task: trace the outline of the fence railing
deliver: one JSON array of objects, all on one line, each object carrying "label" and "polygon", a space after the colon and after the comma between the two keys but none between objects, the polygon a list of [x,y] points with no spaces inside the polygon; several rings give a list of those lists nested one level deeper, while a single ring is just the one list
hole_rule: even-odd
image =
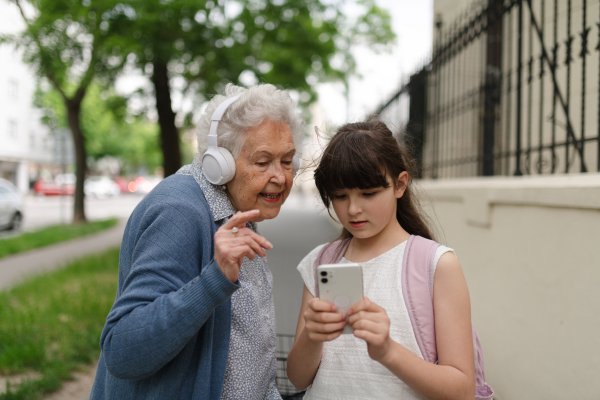
[{"label": "fence railing", "polygon": [[489,0],[475,4],[462,16],[449,25],[437,20],[432,61],[420,70],[377,112],[383,120],[394,120],[403,97],[409,96],[409,117],[405,125],[403,139],[410,143],[421,166],[420,175],[427,178],[444,178],[473,176],[571,173],[600,171],[600,3],[587,0]]}]

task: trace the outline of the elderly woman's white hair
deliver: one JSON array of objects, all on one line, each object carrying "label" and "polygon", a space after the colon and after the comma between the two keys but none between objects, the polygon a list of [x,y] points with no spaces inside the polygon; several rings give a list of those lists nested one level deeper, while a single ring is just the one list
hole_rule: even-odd
[{"label": "elderly woman's white hair", "polygon": [[198,152],[201,157],[207,150],[207,138],[210,128],[212,115],[218,106],[228,98],[238,95],[241,96],[229,106],[218,126],[217,142],[219,147],[223,147],[230,151],[235,160],[238,157],[244,144],[243,135],[250,129],[259,125],[266,119],[287,124],[290,128],[296,150],[296,155],[300,155],[300,148],[304,134],[303,130],[304,124],[304,119],[297,109],[296,105],[286,91],[277,89],[273,84],[261,84],[246,89],[232,84],[227,84],[223,95],[216,95],[209,103],[198,124],[197,135]]}]

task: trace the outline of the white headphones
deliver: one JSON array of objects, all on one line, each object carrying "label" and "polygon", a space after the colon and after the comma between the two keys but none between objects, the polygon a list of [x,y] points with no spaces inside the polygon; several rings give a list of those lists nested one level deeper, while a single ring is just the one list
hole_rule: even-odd
[{"label": "white headphones", "polygon": [[[211,123],[209,133],[207,137],[207,141],[208,147],[201,160],[203,173],[209,182],[215,185],[223,185],[232,180],[235,175],[235,161],[232,155],[227,149],[217,146],[217,135],[218,123],[223,117],[228,107],[240,97],[240,94],[227,99],[218,106],[211,117]],[[294,173],[294,177],[299,167],[299,159],[295,154],[293,159]]]}]

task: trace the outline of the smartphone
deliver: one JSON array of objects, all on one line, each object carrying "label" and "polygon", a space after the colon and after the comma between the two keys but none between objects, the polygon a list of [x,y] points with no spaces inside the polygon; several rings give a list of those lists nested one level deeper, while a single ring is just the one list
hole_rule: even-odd
[{"label": "smartphone", "polygon": [[[319,294],[321,300],[337,305],[337,312],[344,313],[354,305],[363,300],[363,288],[362,269],[360,265],[355,263],[343,263],[339,264],[325,264],[318,266],[317,271]],[[343,334],[352,333],[353,329],[349,324],[344,327]]]}]

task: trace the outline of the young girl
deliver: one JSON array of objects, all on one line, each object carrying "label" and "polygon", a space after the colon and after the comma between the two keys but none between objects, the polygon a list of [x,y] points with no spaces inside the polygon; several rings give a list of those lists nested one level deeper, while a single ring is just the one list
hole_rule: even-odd
[{"label": "young girl", "polygon": [[[419,349],[405,304],[399,279],[406,242],[411,234],[433,239],[431,233],[412,198],[410,177],[408,171],[408,156],[381,121],[343,125],[329,143],[315,172],[315,182],[326,208],[331,205],[344,229],[341,238],[351,240],[340,262],[359,262],[363,272],[364,300],[351,308],[346,315],[335,313],[337,307],[315,297],[314,265],[323,244],[310,252],[297,267],[305,283],[294,345],[288,355],[287,370],[289,379],[299,389],[308,388],[304,399],[475,399],[474,355],[471,323],[469,294],[461,267],[452,249],[440,245],[435,255],[434,294],[433,300],[438,360],[436,364],[425,361]],[[341,334],[346,323],[352,326],[353,334]]]}]

